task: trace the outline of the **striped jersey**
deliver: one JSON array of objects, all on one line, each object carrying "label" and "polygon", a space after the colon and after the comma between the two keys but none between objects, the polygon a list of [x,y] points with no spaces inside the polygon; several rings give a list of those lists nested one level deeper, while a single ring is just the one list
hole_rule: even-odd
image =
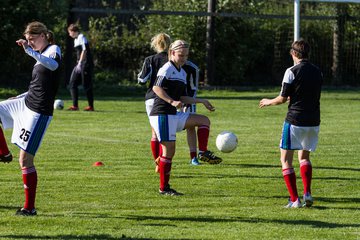
[{"label": "striped jersey", "polygon": [[152,99],[156,97],[156,95],[153,91],[152,88],[156,79],[158,71],[167,61],[168,63],[168,57],[166,52],[162,52],[157,54],[149,56],[150,57],[145,58],[141,71],[138,75],[138,83],[140,84],[144,84],[148,83],[148,86],[147,91],[145,96],[145,100]]},{"label": "striped jersey", "polygon": [[187,75],[186,80],[187,78],[187,92],[188,96],[195,97],[196,97],[196,93],[198,88],[199,74],[199,69],[194,63],[190,61],[186,61],[186,63],[182,67],[185,71]]},{"label": "striped jersey", "polygon": [[[169,60],[164,66],[159,69],[156,80],[153,86],[158,86],[164,89],[164,90],[168,95],[170,97],[175,101],[179,101],[181,96],[187,96],[186,89],[186,73],[183,68],[177,68],[173,62]],[[156,96],[154,100],[154,104],[150,116],[153,116],[161,114],[176,115],[177,109],[162,99],[160,97]]]}]

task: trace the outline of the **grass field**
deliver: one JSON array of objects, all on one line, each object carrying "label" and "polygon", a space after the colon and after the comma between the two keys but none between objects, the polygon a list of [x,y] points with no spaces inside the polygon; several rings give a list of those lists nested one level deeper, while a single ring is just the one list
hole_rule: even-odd
[{"label": "grass field", "polygon": [[[322,108],[322,119],[318,149],[312,156],[314,169],[312,186],[315,203],[311,209],[282,209],[287,200],[287,192],[282,178],[278,146],[282,124],[287,110],[286,104],[259,110],[258,103],[261,98],[277,96],[278,91],[259,90],[255,91],[202,91],[199,97],[207,97],[216,107],[216,112],[208,113],[203,106],[198,106],[198,111],[209,116],[212,122],[209,145],[210,150],[215,150],[215,139],[217,134],[224,130],[230,130],[237,134],[240,146],[231,154],[219,154],[224,160],[221,165],[190,166],[185,132],[178,133],[177,150],[173,163],[171,186],[186,195],[176,197],[160,196],[158,192],[158,177],[155,173],[149,145],[150,131],[142,97],[124,97],[104,98],[95,102],[96,112],[83,112],[55,111],[54,118],[46,134],[42,145],[36,157],[36,165],[38,173],[37,216],[33,218],[14,217],[15,210],[22,205],[24,196],[20,170],[16,161],[0,165],[1,178],[0,191],[0,239],[197,239],[360,239],[360,167],[358,153],[360,149],[360,97],[358,91],[323,91],[321,104]],[[299,192],[302,195],[302,185],[297,162],[296,169]],[[97,160],[106,164],[102,167],[92,167]],[[11,144],[11,150],[18,158],[18,149]],[[6,136],[10,140],[11,131],[5,130]],[[66,107],[71,104],[67,96]],[[83,99],[80,103],[81,108],[85,106]]]}]

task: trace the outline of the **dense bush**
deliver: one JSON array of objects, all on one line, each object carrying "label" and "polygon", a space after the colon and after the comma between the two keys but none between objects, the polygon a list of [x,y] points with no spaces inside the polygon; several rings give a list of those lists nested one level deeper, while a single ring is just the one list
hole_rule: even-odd
[{"label": "dense bush", "polygon": [[[251,85],[278,84],[286,68],[292,64],[288,50],[293,38],[293,1],[224,0],[218,0],[216,8],[218,13],[242,13],[242,17],[216,16],[215,21],[215,81],[214,85]],[[95,65],[95,87],[103,85],[112,86],[136,84],[136,77],[146,56],[154,53],[150,48],[150,39],[159,32],[167,32],[174,39],[184,39],[191,44],[189,59],[201,68],[201,80],[203,80],[206,67],[206,31],[207,17],[200,14],[196,16],[184,15],[169,15],[115,14],[111,15],[84,13],[79,14],[72,12],[72,18],[88,23],[84,32],[89,39],[94,53]],[[0,86],[27,86],[33,63],[14,42],[22,36],[25,25],[32,20],[38,20],[43,22],[54,31],[58,43],[64,53],[67,39],[66,22],[69,11],[70,2],[76,7],[93,7],[98,8],[176,11],[203,13],[207,11],[207,0],[166,0],[102,1],[36,0],[30,1],[20,0],[14,1],[4,0],[0,9],[1,18],[0,35],[2,56],[0,64]],[[359,17],[360,4],[331,4],[304,2],[301,6],[301,16],[332,16],[330,20],[301,20],[301,36],[307,39],[312,45],[311,60],[321,67],[327,79],[327,84],[331,84],[333,55],[332,48],[335,17],[341,17],[346,20],[343,51],[344,57],[341,63],[344,73],[343,84],[359,85],[358,80],[360,75],[356,52],[360,46]],[[269,15],[282,17],[275,18]]]}]

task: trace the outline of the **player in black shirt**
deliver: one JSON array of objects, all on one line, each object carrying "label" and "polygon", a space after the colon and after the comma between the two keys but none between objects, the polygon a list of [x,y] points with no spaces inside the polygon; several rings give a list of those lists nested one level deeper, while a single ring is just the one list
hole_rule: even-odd
[{"label": "player in black shirt", "polygon": [[[290,53],[295,63],[293,67],[288,68],[285,73],[282,84],[282,88],[279,96],[273,99],[262,99],[259,104],[260,108],[284,103],[289,100],[288,112],[283,126],[281,142],[280,142],[282,170],[284,179],[290,195],[290,198],[286,208],[296,208],[304,206],[309,207],[314,203],[311,194],[312,166],[310,159],[310,152],[315,151],[318,141],[318,137],[320,121],[320,99],[323,77],[321,72],[318,67],[309,62],[308,58],[310,50],[309,44],[305,40],[294,41],[291,47]],[[303,200],[303,206],[298,196],[296,182],[296,178],[292,162],[293,160],[294,150],[298,150],[298,157],[300,165],[300,171],[304,187]]]},{"label": "player in black shirt", "polygon": [[199,159],[211,163],[219,163],[223,160],[207,149],[210,127],[210,121],[207,116],[196,114],[191,114],[187,112],[177,111],[185,104],[202,103],[208,110],[213,111],[215,110],[208,100],[190,97],[186,92],[186,73],[182,68],[187,59],[189,51],[189,45],[182,40],[177,40],[170,45],[169,56],[169,61],[158,71],[156,80],[154,84],[153,89],[156,95],[149,119],[151,124],[162,147],[162,152],[159,163],[160,185],[159,193],[165,195],[179,195],[178,192],[170,188],[169,181],[171,169],[172,159],[175,153],[176,132],[186,128],[198,127]]},{"label": "player in black shirt", "polygon": [[[167,53],[171,40],[167,34],[163,33],[159,33],[152,38],[151,43],[151,47],[158,53],[145,58],[141,71],[138,75],[138,84],[147,84],[147,91],[145,97],[145,102],[147,114],[149,117],[156,95],[152,89],[159,69],[168,61],[168,53]],[[187,74],[187,83],[189,96],[196,97],[198,74],[199,70],[196,65],[189,61],[187,61],[183,67]],[[195,128],[189,128],[187,131],[187,137],[190,153],[191,164],[195,165],[199,165],[197,158],[197,138]],[[161,146],[153,129],[150,144],[154,160],[157,163],[161,154]],[[192,113],[196,113],[195,104],[191,104],[186,110]],[[158,171],[158,167],[156,164],[156,171]]]},{"label": "player in black shirt", "polygon": [[[23,208],[19,209],[16,213],[17,215],[30,216],[36,215],[35,205],[35,201],[37,182],[37,173],[34,164],[34,158],[48,126],[52,120],[54,100],[58,89],[59,81],[59,69],[61,58],[61,52],[59,47],[53,44],[53,35],[42,22],[32,22],[28,24],[24,33],[26,40],[22,39],[17,40],[16,43],[24,49],[26,54],[36,60],[32,73],[32,78],[27,92],[16,97],[0,102],[0,120],[4,128],[13,128],[11,141],[20,148],[19,161],[21,167],[25,192],[25,203]],[[0,139],[1,142],[5,144],[5,139]],[[0,136],[3,135],[1,130]]]},{"label": "player in black shirt", "polygon": [[[170,36],[164,33],[160,33],[151,38],[151,48],[157,52],[156,54],[146,57],[143,64],[141,71],[138,75],[138,83],[142,85],[147,84],[147,90],[145,96],[145,101],[146,111],[149,118],[151,112],[156,95],[152,89],[159,69],[168,61],[168,54],[167,52],[171,43],[171,39]],[[150,144],[153,157],[156,164],[156,173],[158,170],[157,163],[161,154],[161,146],[158,140],[155,132],[152,127],[152,134]]]}]

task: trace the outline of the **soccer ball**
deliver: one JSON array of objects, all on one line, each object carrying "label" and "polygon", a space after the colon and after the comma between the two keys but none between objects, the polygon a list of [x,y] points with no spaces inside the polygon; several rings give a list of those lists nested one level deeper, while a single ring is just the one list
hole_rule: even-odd
[{"label": "soccer ball", "polygon": [[64,108],[64,104],[63,100],[59,99],[56,99],[54,102],[54,109],[58,110],[62,110]]},{"label": "soccer ball", "polygon": [[233,133],[229,131],[223,131],[217,136],[216,141],[216,146],[220,151],[225,153],[229,153],[235,150],[238,144],[238,140],[236,135]]}]

